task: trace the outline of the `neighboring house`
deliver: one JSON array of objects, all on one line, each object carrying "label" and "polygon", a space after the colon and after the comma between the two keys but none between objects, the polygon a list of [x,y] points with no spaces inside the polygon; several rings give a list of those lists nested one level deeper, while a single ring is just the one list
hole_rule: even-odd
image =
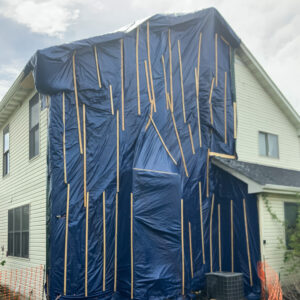
[{"label": "neighboring house", "polygon": [[[245,46],[242,43],[235,56],[235,79],[237,99],[238,132],[237,139],[237,149],[238,161],[221,158],[214,158],[214,164],[228,172],[242,181],[248,184],[248,192],[257,194],[259,217],[261,256],[279,273],[283,264],[283,251],[280,247],[278,238],[286,239],[284,228],[273,220],[267,210],[264,198],[268,199],[272,210],[283,220],[293,221],[295,208],[300,201],[297,196],[300,191],[300,117],[281,93]],[[44,265],[46,261],[46,216],[47,182],[47,158],[48,98],[36,94],[32,74],[25,77],[22,72],[0,103],[0,148],[3,152],[0,158],[1,173],[0,186],[0,261],[3,257],[7,262],[5,268],[17,268]]]}]

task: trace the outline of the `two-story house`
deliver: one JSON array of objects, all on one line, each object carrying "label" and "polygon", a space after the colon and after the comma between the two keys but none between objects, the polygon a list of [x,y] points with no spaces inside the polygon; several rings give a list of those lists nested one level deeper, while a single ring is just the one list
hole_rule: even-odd
[{"label": "two-story house", "polygon": [[[279,238],[288,244],[289,238],[283,226],[272,218],[268,210],[271,209],[282,220],[292,224],[296,222],[297,211],[300,201],[298,197],[300,190],[300,117],[243,43],[241,43],[234,56],[235,81],[237,108],[237,160],[222,158],[214,158],[212,163],[248,185],[248,194],[256,194],[259,219],[261,261],[265,260],[278,272],[283,272],[283,257],[284,251],[280,244]],[[1,176],[0,183],[0,260],[4,259],[6,263],[3,269],[30,268],[46,264],[47,196],[47,160],[48,114],[50,99],[37,93],[32,73],[26,76],[21,73],[0,103],[0,148],[2,152],[0,159]],[[4,277],[0,278],[0,283],[4,281]]]}]

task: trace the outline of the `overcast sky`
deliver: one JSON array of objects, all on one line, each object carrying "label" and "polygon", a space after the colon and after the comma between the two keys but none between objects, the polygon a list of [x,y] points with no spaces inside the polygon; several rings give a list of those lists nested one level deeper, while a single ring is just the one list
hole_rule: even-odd
[{"label": "overcast sky", "polygon": [[299,91],[300,81],[300,0],[186,0],[182,1],[166,0],[109,0],[103,1],[89,0],[0,0],[0,100],[2,98],[24,66],[36,50],[54,45],[103,34],[117,29],[132,22],[158,13],[189,12],[213,6],[217,8],[238,35],[254,55],[294,107],[300,114],[300,95]]}]

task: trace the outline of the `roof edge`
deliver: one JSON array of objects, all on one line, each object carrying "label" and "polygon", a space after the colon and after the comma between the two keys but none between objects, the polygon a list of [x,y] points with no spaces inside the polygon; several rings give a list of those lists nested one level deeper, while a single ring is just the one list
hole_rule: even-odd
[{"label": "roof edge", "polygon": [[9,101],[13,96],[16,92],[20,86],[21,83],[25,77],[25,75],[24,71],[22,71],[15,80],[6,93],[0,102],[0,114]]},{"label": "roof edge", "polygon": [[299,195],[300,193],[300,187],[286,186],[282,185],[268,184],[263,185],[251,179],[245,175],[235,170],[224,164],[220,161],[213,158],[212,162],[214,165],[238,179],[247,184],[249,194],[268,193],[278,194],[291,195]]}]

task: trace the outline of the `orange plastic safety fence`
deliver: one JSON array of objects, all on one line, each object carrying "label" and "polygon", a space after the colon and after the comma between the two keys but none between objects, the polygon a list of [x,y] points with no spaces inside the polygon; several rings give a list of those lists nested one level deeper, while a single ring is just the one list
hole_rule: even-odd
[{"label": "orange plastic safety fence", "polygon": [[283,299],[281,286],[280,282],[279,277],[276,271],[269,266],[266,262],[258,262],[257,268],[259,279],[260,277],[261,284],[261,288],[262,292],[261,299],[266,300],[281,300]]},{"label": "orange plastic safety fence", "polygon": [[43,300],[44,269],[44,265],[34,267],[26,268],[12,269],[6,268],[0,269],[0,300],[23,300],[27,299],[36,300]]}]

